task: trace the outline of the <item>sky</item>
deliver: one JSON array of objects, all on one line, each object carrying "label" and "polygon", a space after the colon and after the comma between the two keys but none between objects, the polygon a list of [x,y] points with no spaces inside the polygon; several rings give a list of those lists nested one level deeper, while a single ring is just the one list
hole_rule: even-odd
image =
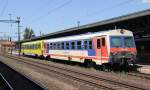
[{"label": "sky", "polygon": [[[46,34],[63,30],[77,26],[77,22],[80,21],[80,26],[83,25],[96,22],[105,20],[120,16],[125,15],[139,11],[150,9],[150,0],[0,0],[0,20],[8,20],[13,19],[11,20],[16,20],[17,17],[20,17],[21,22],[21,26],[20,28],[21,32],[21,36],[22,36],[25,28],[28,27],[33,29],[37,37],[41,34],[40,33]],[[14,23],[13,24],[0,22],[0,38],[6,37],[8,36],[12,37],[13,40],[17,40],[17,25],[18,24]]]}]

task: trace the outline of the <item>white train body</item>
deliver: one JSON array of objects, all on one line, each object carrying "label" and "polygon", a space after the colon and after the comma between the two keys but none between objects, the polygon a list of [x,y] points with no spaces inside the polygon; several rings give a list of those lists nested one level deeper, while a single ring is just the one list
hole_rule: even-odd
[{"label": "white train body", "polygon": [[[83,34],[81,35],[69,36],[65,37],[57,38],[52,39],[44,40],[44,54],[42,54],[46,57],[58,59],[67,60],[73,61],[80,62],[91,61],[99,65],[103,64],[104,63],[116,63],[120,62],[120,60],[116,61],[117,60],[115,55],[117,54],[117,58],[121,59],[122,58],[126,58],[130,61],[134,61],[136,54],[136,49],[132,32],[127,30],[118,29],[116,30],[112,30],[100,32]],[[132,55],[129,56],[126,56],[127,53]],[[126,45],[128,44],[129,46]],[[121,46],[116,46],[119,45]],[[120,54],[121,52],[121,56]],[[123,52],[123,56],[122,54]]]}]

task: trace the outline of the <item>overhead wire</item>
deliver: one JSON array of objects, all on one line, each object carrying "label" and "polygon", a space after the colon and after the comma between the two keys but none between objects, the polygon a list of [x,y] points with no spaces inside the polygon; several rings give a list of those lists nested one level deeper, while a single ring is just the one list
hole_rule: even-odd
[{"label": "overhead wire", "polygon": [[103,9],[99,10],[95,12],[90,13],[80,17],[78,17],[78,20],[84,18],[91,17],[89,16],[98,15],[96,14],[107,12],[114,9],[115,8],[117,8],[123,5],[129,4],[130,3],[136,0],[126,0],[124,1],[110,7],[107,7]]},{"label": "overhead wire", "polygon": [[3,15],[6,9],[8,4],[8,0],[6,0],[5,4],[2,10],[1,15]]},{"label": "overhead wire", "polygon": [[55,12],[60,9],[64,7],[72,2],[72,0],[68,0],[70,1],[65,2],[62,4],[56,7],[49,11],[47,11],[49,12],[45,14],[40,16],[31,22],[33,22],[38,21],[44,18],[45,17],[46,17],[52,13]]}]

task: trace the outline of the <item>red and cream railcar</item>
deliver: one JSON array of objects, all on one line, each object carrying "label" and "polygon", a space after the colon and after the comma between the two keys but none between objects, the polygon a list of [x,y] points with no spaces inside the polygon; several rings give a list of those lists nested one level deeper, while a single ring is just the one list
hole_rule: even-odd
[{"label": "red and cream railcar", "polygon": [[112,65],[115,64],[129,63],[133,63],[136,58],[136,49],[134,41],[133,33],[130,31],[122,29],[118,29],[116,30],[112,30],[100,32],[83,34],[81,35],[69,36],[65,37],[57,38],[46,40],[44,40],[44,56],[48,58],[53,58],[58,59],[67,60],[85,63],[89,63],[87,64],[94,63],[100,65],[108,63]]}]

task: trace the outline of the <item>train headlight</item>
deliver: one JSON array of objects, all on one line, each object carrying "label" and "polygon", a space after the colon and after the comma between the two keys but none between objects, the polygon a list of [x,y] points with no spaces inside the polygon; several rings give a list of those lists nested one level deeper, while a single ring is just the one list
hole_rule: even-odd
[{"label": "train headlight", "polygon": [[120,31],[121,34],[124,34],[125,31],[122,29]]}]

